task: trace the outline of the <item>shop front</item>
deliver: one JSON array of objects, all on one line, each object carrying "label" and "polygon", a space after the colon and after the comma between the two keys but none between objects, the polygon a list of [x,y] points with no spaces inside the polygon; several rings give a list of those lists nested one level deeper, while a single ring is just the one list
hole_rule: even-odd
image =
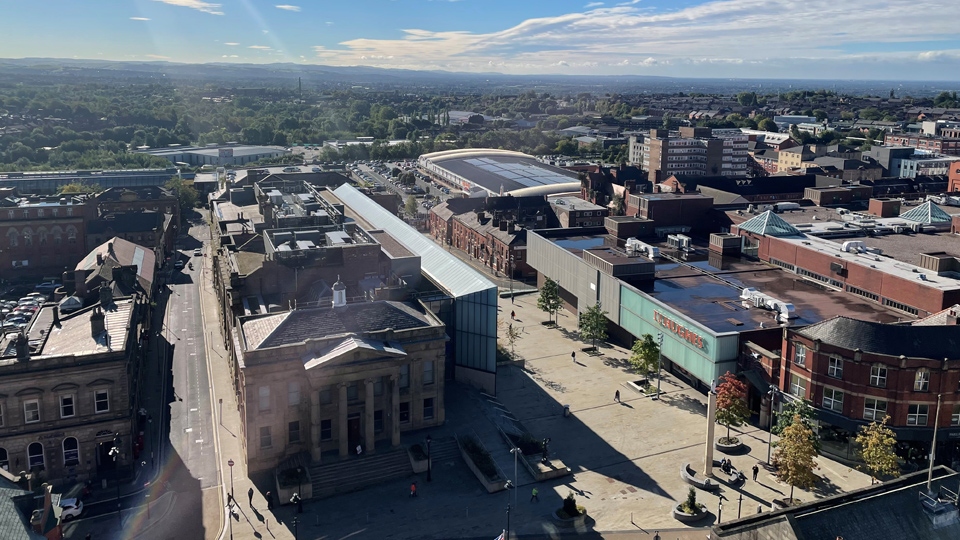
[{"label": "shop front", "polygon": [[659,333],[663,336],[662,352],[664,368],[702,391],[709,390],[712,384],[727,371],[736,372],[739,334],[735,332],[715,333],[705,326],[636,289],[626,284],[621,285],[620,298],[619,324],[635,338],[640,339],[647,333],[656,338]]}]

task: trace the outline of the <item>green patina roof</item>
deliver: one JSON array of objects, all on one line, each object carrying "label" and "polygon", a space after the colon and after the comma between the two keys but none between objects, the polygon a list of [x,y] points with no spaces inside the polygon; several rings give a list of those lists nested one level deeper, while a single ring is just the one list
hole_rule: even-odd
[{"label": "green patina roof", "polygon": [[931,201],[927,201],[919,206],[903,213],[899,217],[912,221],[926,224],[947,223],[951,222],[951,216],[936,205]]},{"label": "green patina roof", "polygon": [[799,235],[803,233],[769,210],[740,224],[738,228],[742,231],[746,231],[767,236],[772,236],[777,237]]}]

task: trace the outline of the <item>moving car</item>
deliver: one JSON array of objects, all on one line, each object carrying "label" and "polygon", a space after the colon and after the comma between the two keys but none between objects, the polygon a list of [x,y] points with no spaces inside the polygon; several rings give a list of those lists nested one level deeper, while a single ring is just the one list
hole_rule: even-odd
[{"label": "moving car", "polygon": [[202,254],[202,252],[201,248],[195,248],[195,249],[193,252],[193,256],[201,256]]}]

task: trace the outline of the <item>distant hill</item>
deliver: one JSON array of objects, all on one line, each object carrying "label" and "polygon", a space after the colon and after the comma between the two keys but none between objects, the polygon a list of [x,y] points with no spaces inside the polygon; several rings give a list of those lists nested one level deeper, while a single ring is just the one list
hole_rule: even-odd
[{"label": "distant hill", "polygon": [[886,96],[892,87],[898,95],[929,96],[944,90],[957,90],[950,83],[936,82],[862,81],[730,79],[704,79],[643,76],[510,75],[498,73],[477,73],[391,69],[360,66],[329,66],[287,63],[261,64],[211,63],[205,64],[187,64],[161,61],[133,62],[39,58],[0,59],[0,76],[7,83],[18,81],[39,83],[92,82],[161,82],[194,84],[205,83],[232,87],[295,86],[299,77],[305,87],[326,88],[367,87],[373,90],[405,90],[432,89],[436,91],[516,93],[533,89],[544,92],[645,93],[733,93],[747,90],[762,93],[807,89],[828,89],[847,94]]}]

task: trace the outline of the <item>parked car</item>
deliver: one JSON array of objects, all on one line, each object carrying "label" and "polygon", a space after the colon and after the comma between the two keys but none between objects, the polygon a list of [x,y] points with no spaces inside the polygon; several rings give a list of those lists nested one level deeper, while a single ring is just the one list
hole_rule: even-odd
[{"label": "parked car", "polygon": [[45,293],[49,294],[54,292],[58,288],[62,285],[56,281],[46,281],[37,285],[34,290],[38,292]]},{"label": "parked car", "polygon": [[61,517],[63,521],[69,521],[80,517],[83,511],[83,502],[78,498],[69,498],[67,499],[61,499],[59,504],[62,510]]},{"label": "parked car", "polygon": [[174,266],[176,269],[181,269],[184,267],[184,263],[183,260],[177,259],[179,260],[175,261]]},{"label": "parked car", "polygon": [[292,167],[284,167],[282,171],[286,173],[296,173],[301,172],[300,168],[298,167],[294,167],[290,166]]},{"label": "parked car", "polygon": [[17,303],[18,306],[29,304],[39,305],[40,301],[35,298],[37,297],[23,297],[18,300]]}]

